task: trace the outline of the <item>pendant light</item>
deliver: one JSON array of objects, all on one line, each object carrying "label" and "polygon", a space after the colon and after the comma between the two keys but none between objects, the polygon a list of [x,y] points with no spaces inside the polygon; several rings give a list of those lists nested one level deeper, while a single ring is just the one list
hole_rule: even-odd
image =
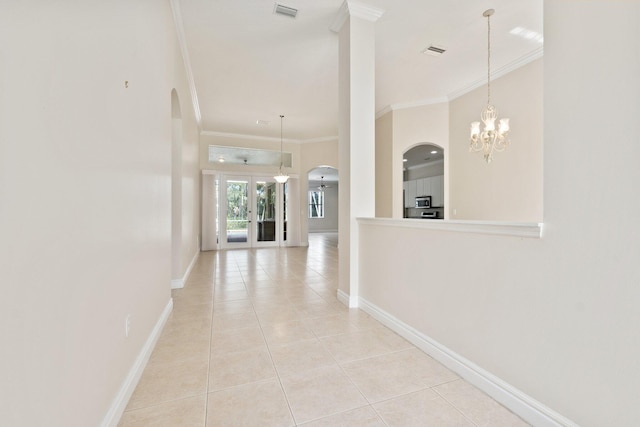
[{"label": "pendant light", "polygon": [[481,132],[480,126],[482,124],[478,121],[471,123],[470,136],[470,147],[469,151],[473,152],[482,151],[484,156],[484,160],[489,164],[492,160],[494,151],[503,152],[510,142],[507,136],[510,129],[509,118],[498,119],[497,109],[491,103],[490,80],[490,46],[490,17],[494,14],[494,9],[488,9],[482,15],[487,18],[488,40],[487,47],[487,104],[481,114],[481,118],[484,128]]},{"label": "pendant light", "polygon": [[278,172],[278,174],[274,176],[274,178],[278,183],[282,184],[286,183],[290,176],[284,173],[283,166],[283,121],[284,115],[280,115],[281,123],[281,133],[280,156],[280,166]]}]

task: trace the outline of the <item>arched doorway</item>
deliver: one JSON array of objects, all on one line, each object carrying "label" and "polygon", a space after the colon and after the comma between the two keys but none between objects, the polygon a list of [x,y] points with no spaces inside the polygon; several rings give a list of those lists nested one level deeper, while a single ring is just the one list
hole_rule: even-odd
[{"label": "arched doorway", "polygon": [[444,167],[444,151],[442,147],[429,143],[421,143],[406,151],[403,156],[403,217],[417,219],[444,219],[445,214]]},{"label": "arched doorway", "polygon": [[171,93],[172,135],[171,160],[171,270],[171,288],[182,288],[184,285],[182,275],[181,261],[182,249],[182,141],[182,119],[179,99],[176,91],[174,88]]},{"label": "arched doorway", "polygon": [[334,167],[323,165],[310,170],[307,176],[308,187],[307,190],[307,228],[309,235],[316,233],[335,234],[336,245],[337,241],[339,208],[338,201],[338,193],[339,181],[338,170]]}]

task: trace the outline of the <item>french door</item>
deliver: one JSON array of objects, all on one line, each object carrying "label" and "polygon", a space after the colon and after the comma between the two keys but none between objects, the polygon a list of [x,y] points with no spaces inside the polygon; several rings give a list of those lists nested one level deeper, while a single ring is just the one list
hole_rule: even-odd
[{"label": "french door", "polygon": [[279,246],[284,238],[285,221],[284,217],[283,186],[280,185],[271,177],[234,176],[228,175],[221,178],[220,192],[219,233],[221,248],[225,249],[273,246]]}]

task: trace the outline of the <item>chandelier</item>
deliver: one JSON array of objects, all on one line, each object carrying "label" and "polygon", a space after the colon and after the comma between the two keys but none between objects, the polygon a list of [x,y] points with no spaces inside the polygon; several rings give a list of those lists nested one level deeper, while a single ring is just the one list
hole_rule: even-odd
[{"label": "chandelier", "polygon": [[274,176],[274,178],[277,182],[282,184],[286,183],[289,178],[289,175],[285,174],[284,170],[283,169],[283,134],[282,127],[284,115],[280,115],[281,123],[281,133],[280,156],[280,166],[277,175]]},{"label": "chandelier", "polygon": [[488,9],[482,15],[487,18],[488,37],[487,74],[487,105],[483,110],[481,114],[481,118],[484,128],[482,132],[480,127],[481,123],[476,121],[471,123],[470,132],[470,152],[475,152],[482,151],[486,162],[491,163],[494,151],[500,152],[504,151],[510,142],[507,136],[510,129],[508,118],[499,119],[496,130],[496,123],[498,115],[497,110],[491,103],[490,80],[490,29],[490,17],[495,13],[494,9]]}]

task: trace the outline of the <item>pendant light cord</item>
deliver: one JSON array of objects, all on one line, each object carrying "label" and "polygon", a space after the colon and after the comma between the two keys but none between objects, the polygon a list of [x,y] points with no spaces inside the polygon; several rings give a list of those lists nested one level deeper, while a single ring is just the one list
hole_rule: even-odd
[{"label": "pendant light cord", "polygon": [[281,121],[281,143],[280,150],[281,154],[280,171],[282,171],[283,165],[283,121],[284,115],[280,115]]}]

